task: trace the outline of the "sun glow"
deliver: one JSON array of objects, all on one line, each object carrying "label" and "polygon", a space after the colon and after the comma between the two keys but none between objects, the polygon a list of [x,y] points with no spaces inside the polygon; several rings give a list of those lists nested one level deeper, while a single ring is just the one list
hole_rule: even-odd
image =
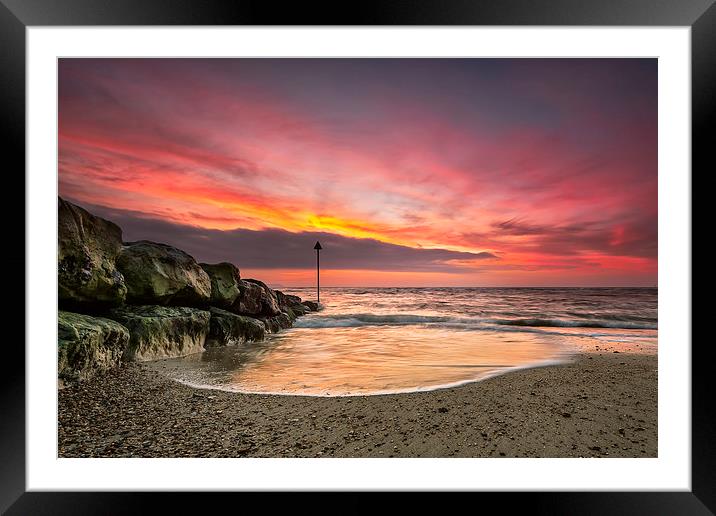
[{"label": "sun glow", "polygon": [[[657,214],[656,197],[656,60],[502,60],[498,67],[494,60],[231,60],[180,60],[84,59],[60,60],[59,189],[62,196],[113,218],[121,218],[129,239],[159,239],[179,246],[189,239],[196,242],[192,250],[200,260],[237,260],[239,267],[286,271],[283,252],[299,253],[303,242],[331,236],[324,255],[334,258],[340,285],[379,280],[387,273],[398,282],[462,284],[619,284],[652,285],[656,283]],[[295,267],[309,271],[302,254]]]}]

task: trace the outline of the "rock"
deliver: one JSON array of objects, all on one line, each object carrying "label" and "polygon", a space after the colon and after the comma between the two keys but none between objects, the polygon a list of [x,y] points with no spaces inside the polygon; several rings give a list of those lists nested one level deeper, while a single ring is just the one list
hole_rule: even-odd
[{"label": "rock", "polygon": [[208,275],[189,254],[171,246],[147,241],[125,243],[117,259],[117,267],[124,276],[127,287],[127,302],[134,304],[168,305],[201,307],[208,303],[211,296],[211,281]]},{"label": "rock", "polygon": [[282,329],[286,329],[292,327],[292,320],[287,313],[281,313],[276,316],[263,318],[262,320],[265,325],[266,329],[272,333],[277,333]]},{"label": "rock", "polygon": [[302,304],[310,311],[318,311],[319,309],[319,305],[317,302],[311,301],[303,301]]},{"label": "rock", "polygon": [[306,306],[301,303],[301,304],[291,306],[291,310],[297,315],[295,316],[302,316],[309,312],[310,311]]},{"label": "rock", "polygon": [[301,298],[297,296],[285,294],[278,290],[274,290],[275,294],[279,303],[279,307],[282,312],[286,312],[294,321],[296,317],[304,315],[309,310],[301,302]]},{"label": "rock", "polygon": [[240,277],[240,271],[235,265],[225,262],[215,264],[210,264],[200,263],[201,268],[208,274],[211,282],[211,291],[210,302],[212,306],[229,309],[228,308],[232,307],[241,294],[239,285]]},{"label": "rock", "polygon": [[238,282],[240,291],[240,295],[232,307],[231,311],[238,314],[257,315],[261,313],[262,307],[262,303],[263,289],[258,285],[244,280]]},{"label": "rock", "polygon": [[116,259],[122,247],[122,231],[116,224],[91,214],[82,208],[58,197],[58,295],[60,307],[76,308],[81,307],[98,308],[119,305],[124,302],[127,290],[123,275],[116,269]]},{"label": "rock", "polygon": [[287,299],[287,295],[282,292],[283,291],[277,290],[273,290],[274,296],[276,297],[279,308],[282,309],[288,305]]},{"label": "rock", "polygon": [[293,295],[284,294],[284,295],[286,302],[289,306],[302,304],[301,303],[301,298],[297,296]]},{"label": "rock", "polygon": [[309,312],[309,311],[304,305],[300,304],[299,305],[295,305],[291,307],[287,307],[284,311],[285,311],[290,314],[293,313],[295,319],[296,317],[302,316]]},{"label": "rock", "polygon": [[292,327],[293,320],[287,313],[283,312],[278,315],[272,318],[276,321],[281,329],[286,329]]},{"label": "rock", "polygon": [[288,296],[282,292],[278,290],[272,290],[276,298],[278,305],[280,311],[288,316],[292,323],[297,317],[294,311],[290,308],[289,303]]},{"label": "rock", "polygon": [[129,306],[121,307],[110,310],[109,317],[123,324],[130,331],[129,343],[123,359],[140,361],[160,358],[184,356],[202,351],[205,339],[209,331],[210,312],[186,307],[170,307],[151,305]]},{"label": "rock", "polygon": [[205,343],[205,347],[236,345],[248,342],[260,341],[264,339],[265,333],[265,326],[263,322],[257,319],[245,316],[238,315],[218,308],[213,307],[209,310],[211,315],[209,331]]},{"label": "rock", "polygon": [[297,319],[298,315],[289,307],[286,307],[282,309],[282,314],[286,314],[288,316],[291,323]]},{"label": "rock", "polygon": [[281,329],[277,322],[272,318],[262,318],[261,320],[265,327],[265,330],[270,333],[276,333],[280,331]]},{"label": "rock", "polygon": [[261,314],[267,316],[274,316],[280,314],[281,310],[275,292],[264,283],[258,280],[252,279],[246,279],[247,282],[257,285],[262,289],[261,298]]},{"label": "rock", "polygon": [[129,340],[129,331],[122,325],[109,319],[62,311],[58,311],[58,378],[63,381],[75,381],[89,379],[96,373],[119,365]]}]

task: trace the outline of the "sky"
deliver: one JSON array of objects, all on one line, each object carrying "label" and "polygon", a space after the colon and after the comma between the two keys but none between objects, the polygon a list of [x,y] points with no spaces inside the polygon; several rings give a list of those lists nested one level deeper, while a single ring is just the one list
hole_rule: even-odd
[{"label": "sky", "polygon": [[278,287],[315,285],[315,240],[321,241],[321,285],[328,286],[655,286],[657,282],[657,59],[257,59],[59,59],[59,117],[58,168],[60,196],[122,226],[124,241],[151,240],[180,247],[201,262],[229,261],[240,267],[242,277],[256,277]]}]

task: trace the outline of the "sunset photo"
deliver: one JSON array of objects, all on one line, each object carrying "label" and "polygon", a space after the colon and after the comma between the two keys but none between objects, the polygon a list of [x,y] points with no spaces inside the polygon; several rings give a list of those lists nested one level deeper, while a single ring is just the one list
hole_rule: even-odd
[{"label": "sunset photo", "polygon": [[657,59],[377,58],[101,58],[58,59],[58,447],[60,457],[657,457],[658,318]]}]

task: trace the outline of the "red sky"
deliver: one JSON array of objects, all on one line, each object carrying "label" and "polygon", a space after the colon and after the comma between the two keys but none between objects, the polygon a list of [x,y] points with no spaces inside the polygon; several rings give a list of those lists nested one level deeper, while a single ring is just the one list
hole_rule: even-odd
[{"label": "red sky", "polygon": [[126,59],[61,59],[59,66],[59,194],[121,225],[125,240],[150,239],[178,246],[202,261],[234,261],[243,275],[287,286],[313,285],[314,240],[322,242],[323,286],[657,285],[657,65],[654,59]]}]

